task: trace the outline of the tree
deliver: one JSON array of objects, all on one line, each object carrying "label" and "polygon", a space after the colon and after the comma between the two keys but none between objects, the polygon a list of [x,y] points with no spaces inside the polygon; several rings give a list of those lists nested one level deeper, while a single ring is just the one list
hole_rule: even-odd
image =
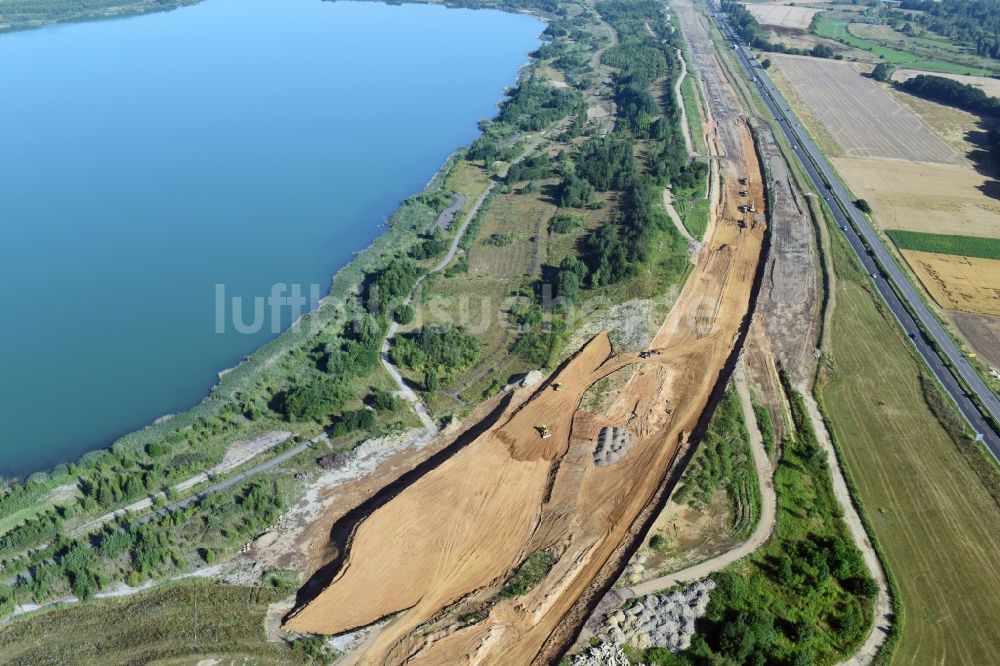
[{"label": "tree", "polygon": [[310,382],[293,388],[287,394],[284,401],[284,407],[287,417],[293,421],[311,420],[324,423],[332,413],[342,408],[351,396],[350,392],[340,381],[332,377],[321,377]]},{"label": "tree", "polygon": [[439,387],[439,380],[437,374],[434,369],[428,369],[425,374],[424,384],[427,391],[430,392],[435,392]]},{"label": "tree", "polygon": [[857,208],[862,212],[866,214],[872,214],[872,209],[869,203],[864,199],[858,198],[854,203]]},{"label": "tree", "polygon": [[371,401],[376,410],[383,411],[392,411],[398,407],[399,400],[388,390],[379,387],[374,390]]},{"label": "tree", "polygon": [[719,635],[719,643],[721,652],[739,663],[755,662],[760,660],[749,658],[760,656],[766,657],[770,648],[777,636],[773,617],[762,612],[756,611],[738,613],[734,621],[726,623]]},{"label": "tree", "polygon": [[761,63],[761,67],[766,70],[770,68],[772,64],[772,62],[769,58],[765,58]]},{"label": "tree", "polygon": [[823,44],[818,44],[811,49],[810,54],[815,57],[826,58],[834,58],[834,51],[829,45]]},{"label": "tree", "polygon": [[884,82],[890,81],[895,68],[892,66],[884,62],[880,62],[875,67],[871,73],[871,78]]},{"label": "tree", "polygon": [[404,325],[411,323],[415,316],[415,311],[413,306],[409,304],[405,304],[398,306],[395,310],[395,319],[399,324]]}]

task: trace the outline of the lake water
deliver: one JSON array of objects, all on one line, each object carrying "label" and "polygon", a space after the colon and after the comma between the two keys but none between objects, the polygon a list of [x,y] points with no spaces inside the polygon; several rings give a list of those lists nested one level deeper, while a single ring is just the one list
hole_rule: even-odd
[{"label": "lake water", "polygon": [[268,296],[274,283],[321,285],[324,296],[333,273],[381,232],[383,220],[407,197],[419,191],[452,151],[477,136],[477,121],[495,115],[497,103],[535,47],[543,24],[531,17],[498,12],[312,0],[209,0],[196,6],[134,18],[58,26],[0,36],[0,466],[0,475],[22,474],[73,459],[159,417],[191,407],[215,384],[216,375],[273,336],[269,323],[256,335],[215,333],[215,284],[225,284],[227,296]]}]

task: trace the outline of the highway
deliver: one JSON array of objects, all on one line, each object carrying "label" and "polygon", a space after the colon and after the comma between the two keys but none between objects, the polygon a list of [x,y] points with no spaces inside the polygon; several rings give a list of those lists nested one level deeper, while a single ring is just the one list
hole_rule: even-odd
[{"label": "highway", "polygon": [[722,33],[734,48],[734,52],[763,101],[792,147],[813,184],[814,192],[827,202],[837,224],[872,279],[875,287],[920,354],[994,458],[1000,463],[1000,436],[934,349],[935,344],[951,364],[970,392],[976,396],[994,423],[1000,423],[1000,402],[966,359],[949,334],[924,303],[880,239],[869,221],[856,207],[832,166],[801,124],[778,89],[764,70],[754,65],[754,56],[715,7],[714,15]]}]

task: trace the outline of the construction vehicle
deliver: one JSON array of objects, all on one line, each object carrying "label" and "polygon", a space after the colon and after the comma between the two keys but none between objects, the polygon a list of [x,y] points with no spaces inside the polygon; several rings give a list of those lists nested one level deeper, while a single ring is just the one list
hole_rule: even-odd
[{"label": "construction vehicle", "polygon": [[647,350],[639,353],[639,358],[645,359],[653,356],[660,355],[662,352],[658,350]]},{"label": "construction vehicle", "polygon": [[552,387],[554,391],[558,391],[562,388],[562,384],[557,382],[552,385]]},{"label": "construction vehicle", "polygon": [[744,190],[740,190],[739,193],[740,196],[745,197],[749,195],[748,191]]},{"label": "construction vehicle", "polygon": [[536,426],[536,430],[537,429],[541,438],[546,439],[552,435],[546,425],[539,425],[541,426]]},{"label": "construction vehicle", "polygon": [[743,185],[747,185],[748,183],[748,178],[744,177],[740,178],[739,179],[739,184]]}]

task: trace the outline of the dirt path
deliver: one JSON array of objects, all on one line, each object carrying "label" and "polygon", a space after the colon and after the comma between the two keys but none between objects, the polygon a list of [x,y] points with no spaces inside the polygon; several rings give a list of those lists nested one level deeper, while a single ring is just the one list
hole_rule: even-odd
[{"label": "dirt path", "polygon": [[676,48],[676,50],[681,70],[680,75],[674,85],[674,93],[677,106],[680,112],[680,123],[686,149],[689,157],[697,157],[698,153],[694,149],[691,131],[681,89],[684,80],[687,75],[687,68],[685,59],[681,50]]},{"label": "dirt path", "polygon": [[879,589],[875,604],[873,626],[865,642],[856,654],[842,663],[851,666],[859,666],[871,664],[880,647],[884,644],[893,621],[892,605],[888,592],[888,586],[884,570],[872,545],[859,515],[851,499],[839,461],[816,402],[809,390],[801,390],[802,394],[813,429],[821,446],[827,455],[828,466],[831,474],[834,494],[843,512],[843,518],[855,542],[863,554],[864,560]]},{"label": "dirt path", "polygon": [[680,571],[635,585],[627,588],[632,596],[643,596],[676,584],[697,580],[722,569],[754,552],[767,542],[773,532],[776,518],[776,496],[773,481],[773,470],[766,452],[753,408],[743,366],[739,365],[734,378],[734,382],[749,435],[754,464],[761,491],[761,515],[757,526],[750,538],[732,550]]},{"label": "dirt path", "polygon": [[692,236],[683,223],[678,213],[672,204],[672,192],[669,187],[665,187],[663,191],[663,204],[669,217],[677,230],[687,242],[689,247],[689,258],[692,264],[696,264],[698,255],[702,247],[700,242]]}]

